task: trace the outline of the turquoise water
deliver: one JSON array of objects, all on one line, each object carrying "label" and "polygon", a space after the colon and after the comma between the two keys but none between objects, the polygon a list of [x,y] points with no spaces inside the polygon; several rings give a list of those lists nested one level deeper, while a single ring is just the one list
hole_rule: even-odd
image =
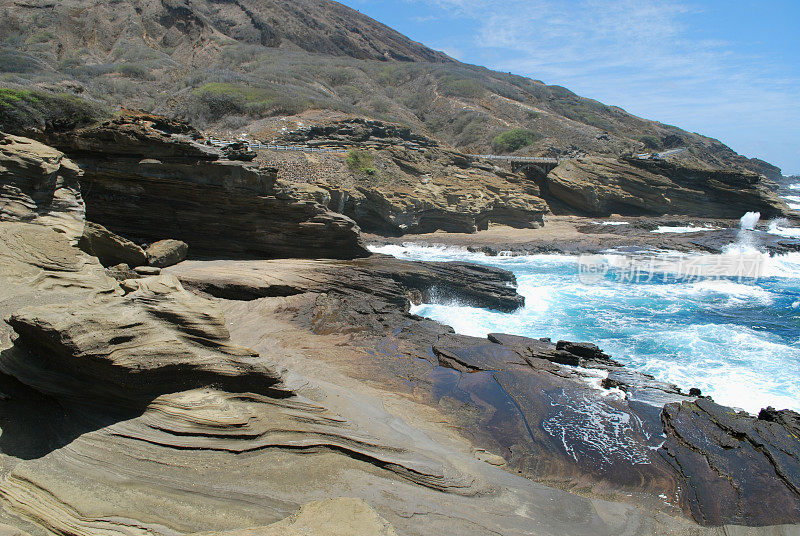
[{"label": "turquoise water", "polygon": [[[499,267],[513,272],[517,276],[518,292],[527,298],[525,308],[509,314],[439,300],[413,308],[413,312],[452,326],[458,333],[479,336],[494,332],[596,343],[616,359],[661,380],[673,382],[684,388],[697,387],[720,403],[754,412],[768,405],[800,411],[800,253],[773,258],[748,251],[759,263],[758,277],[681,277],[669,272],[669,265],[686,262],[687,256],[659,254],[654,271],[652,259],[641,257],[638,266],[649,266],[648,277],[626,281],[624,268],[617,266],[624,256],[612,254],[601,257],[610,268],[589,280],[581,281],[578,257],[556,255],[506,256],[491,257],[461,249],[407,245],[375,247],[371,250],[413,260],[467,261]],[[728,266],[730,259],[724,255],[703,257],[706,264]]]}]

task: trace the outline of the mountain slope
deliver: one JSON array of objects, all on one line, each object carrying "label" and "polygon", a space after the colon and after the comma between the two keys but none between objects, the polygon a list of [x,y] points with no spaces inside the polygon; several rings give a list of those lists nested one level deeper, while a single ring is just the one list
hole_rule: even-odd
[{"label": "mountain slope", "polygon": [[[608,155],[689,147],[682,159],[711,167],[740,167],[778,178],[781,170],[760,160],[743,158],[719,141],[633,116],[621,109],[577,96],[565,88],[461,63],[430,49],[353,10],[330,0],[135,0],[127,3],[108,0],[0,0],[0,68],[3,85],[75,92],[108,104],[137,107],[188,119],[199,126],[233,132],[247,131],[266,138],[282,127],[274,118],[305,113],[299,120],[317,122],[332,117],[363,116],[404,124],[464,151],[485,153],[502,151],[553,156],[576,153]],[[526,143],[521,147],[492,143],[498,135],[514,129],[524,129]]]}]

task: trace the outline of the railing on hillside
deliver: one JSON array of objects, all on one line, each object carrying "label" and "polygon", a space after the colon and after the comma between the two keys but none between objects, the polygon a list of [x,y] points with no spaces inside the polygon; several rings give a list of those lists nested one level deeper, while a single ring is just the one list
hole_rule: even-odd
[{"label": "railing on hillside", "polygon": [[211,145],[222,148],[232,145],[242,143],[246,144],[248,150],[264,149],[280,151],[292,151],[318,153],[333,153],[342,152],[337,150],[324,148],[318,148],[303,146],[277,145],[269,144],[265,144],[258,142],[253,142],[242,140],[223,140],[209,137],[208,141]]},{"label": "railing on hillside", "polygon": [[514,162],[528,162],[533,163],[556,164],[570,158],[564,157],[553,158],[545,157],[535,157],[515,156],[493,155],[485,155],[469,154],[470,157],[493,160],[500,160]]}]

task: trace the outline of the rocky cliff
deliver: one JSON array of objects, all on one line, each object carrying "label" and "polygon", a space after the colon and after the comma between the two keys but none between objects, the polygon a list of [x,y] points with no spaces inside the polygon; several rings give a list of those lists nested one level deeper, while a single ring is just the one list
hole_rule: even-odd
[{"label": "rocky cliff", "polygon": [[563,162],[542,181],[546,196],[580,213],[593,216],[606,216],[614,213],[626,215],[661,215],[666,214],[735,219],[750,211],[758,211],[766,218],[785,216],[791,212],[785,201],[757,174],[752,172],[703,168],[666,162],[631,158],[614,159],[594,157],[584,157]]},{"label": "rocky cliff", "polygon": [[356,224],[347,217],[331,212],[314,201],[295,197],[276,182],[276,170],[225,159],[220,152],[195,143],[188,134],[174,134],[175,126],[155,122],[151,116],[133,116],[119,118],[101,125],[63,134],[52,133],[48,141],[71,155],[84,171],[81,181],[88,209],[86,218],[138,243],[150,243],[166,238],[178,239],[187,243],[193,254],[235,257],[309,257],[351,258],[365,255]]}]

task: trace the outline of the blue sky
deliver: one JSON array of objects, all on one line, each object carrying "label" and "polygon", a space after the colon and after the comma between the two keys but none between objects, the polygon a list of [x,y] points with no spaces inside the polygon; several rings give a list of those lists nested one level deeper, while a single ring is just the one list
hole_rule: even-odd
[{"label": "blue sky", "polygon": [[744,155],[762,158],[781,167],[785,174],[800,174],[800,0],[753,1],[738,0],[342,0],[346,4],[435,49],[442,50],[459,60],[564,86],[579,94],[622,107],[632,113],[717,138]]}]

